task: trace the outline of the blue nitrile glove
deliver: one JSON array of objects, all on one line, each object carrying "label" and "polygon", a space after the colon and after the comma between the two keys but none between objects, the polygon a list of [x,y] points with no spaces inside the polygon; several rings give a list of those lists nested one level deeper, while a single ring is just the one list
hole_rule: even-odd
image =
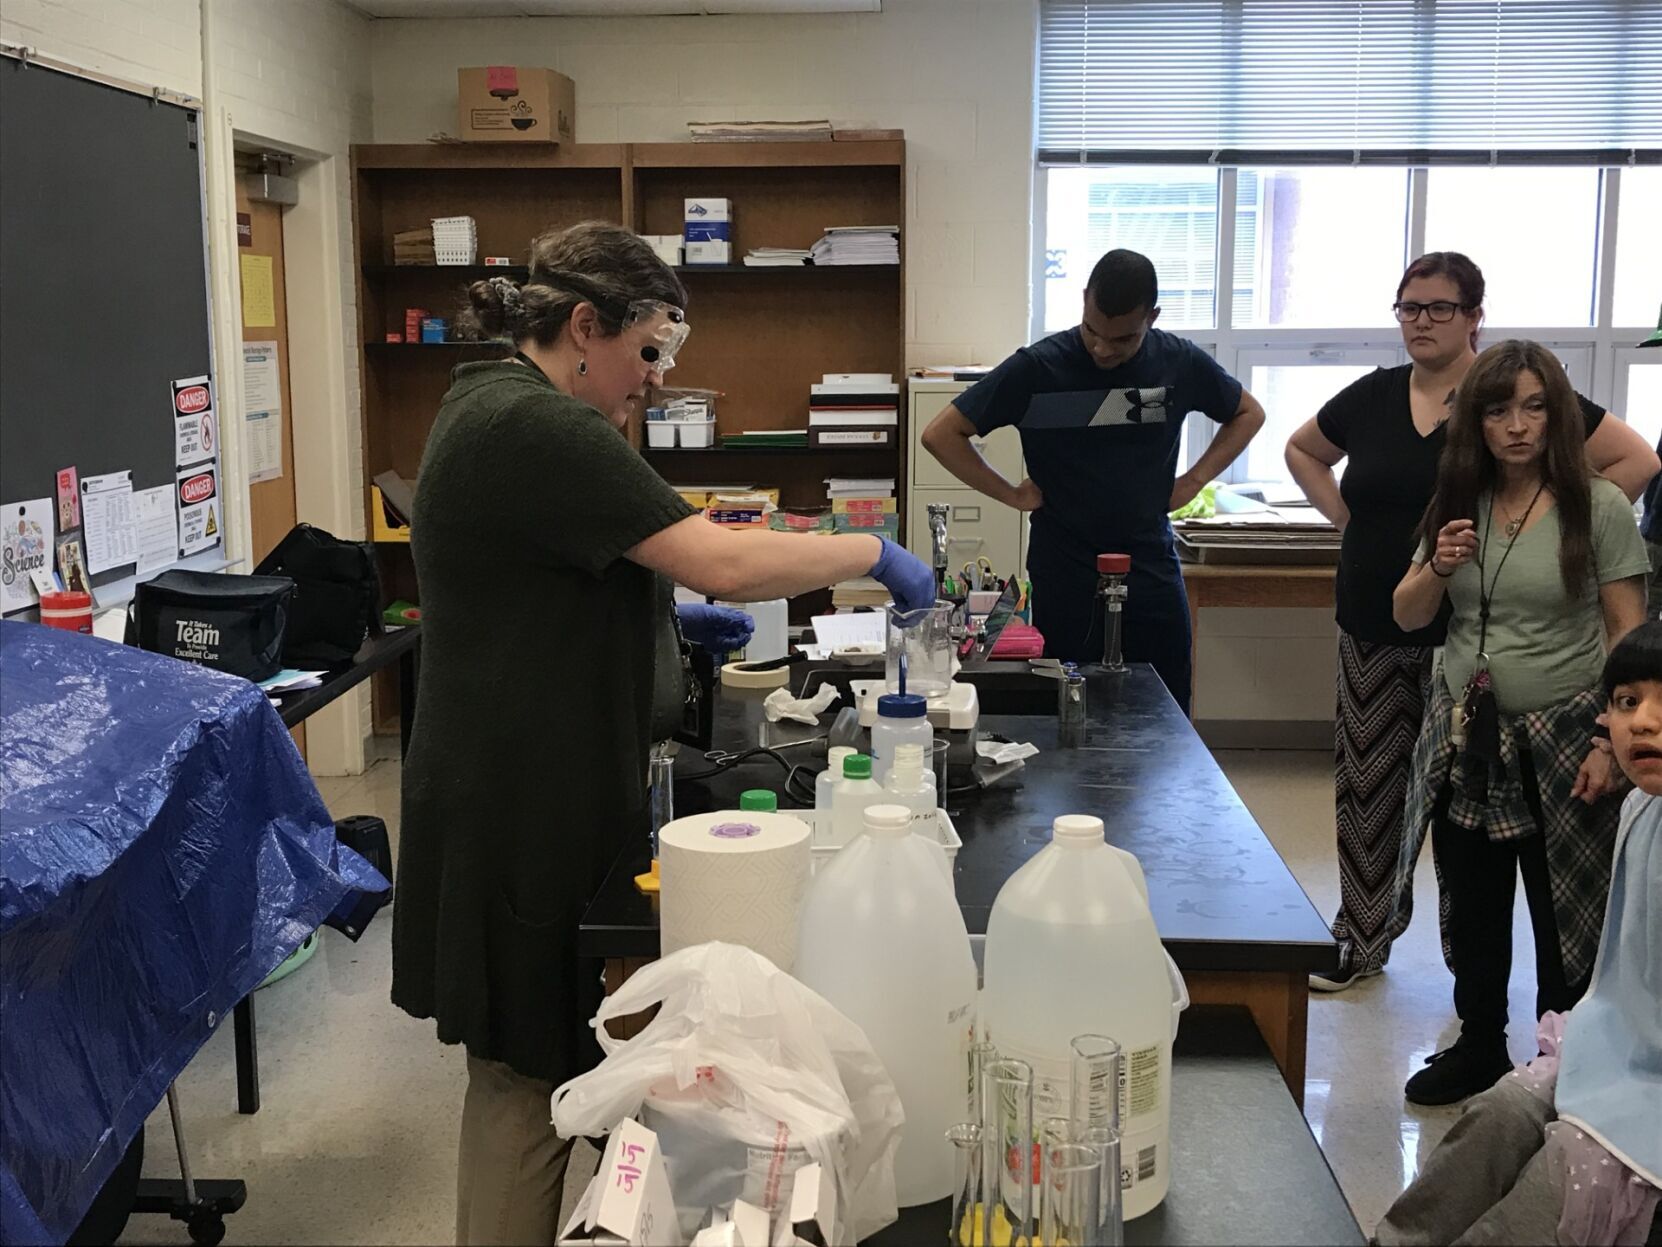
[{"label": "blue nitrile glove", "polygon": [[902,611],[911,611],[931,606],[936,598],[934,573],[925,563],[903,547],[886,538],[880,538],[882,545],[880,556],[868,574],[889,590],[896,608]]},{"label": "blue nitrile glove", "polygon": [[723,654],[743,648],[749,643],[754,631],[754,620],[749,614],[736,609],[700,603],[678,604],[677,609],[682,632],[688,641],[716,654]]}]

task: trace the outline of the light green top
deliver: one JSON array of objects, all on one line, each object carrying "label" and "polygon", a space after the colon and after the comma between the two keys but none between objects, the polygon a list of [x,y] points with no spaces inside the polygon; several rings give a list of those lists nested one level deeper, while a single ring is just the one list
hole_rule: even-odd
[{"label": "light green top", "polygon": [[[1592,537],[1594,573],[1583,593],[1566,596],[1559,566],[1561,532],[1556,505],[1518,537],[1496,580],[1496,570],[1508,542],[1501,525],[1489,525],[1482,584],[1494,584],[1486,645],[1498,709],[1512,716],[1552,706],[1598,683],[1606,656],[1603,615],[1597,586],[1650,572],[1648,558],[1631,505],[1618,487],[1599,477],[1592,482]],[[1468,562],[1450,577],[1447,590],[1454,609],[1442,654],[1444,677],[1457,704],[1476,665],[1480,632],[1480,568]],[[1482,540],[1491,499],[1483,494],[1477,507],[1476,532]],[[1427,554],[1423,542],[1414,562],[1423,563]]]}]

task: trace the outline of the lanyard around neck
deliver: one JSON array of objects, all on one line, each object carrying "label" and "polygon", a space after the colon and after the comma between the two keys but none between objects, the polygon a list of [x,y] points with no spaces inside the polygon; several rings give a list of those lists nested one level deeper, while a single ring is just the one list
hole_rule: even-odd
[{"label": "lanyard around neck", "polygon": [[1498,495],[1491,493],[1491,501],[1485,517],[1484,535],[1477,562],[1479,577],[1479,607],[1480,633],[1478,652],[1480,663],[1487,664],[1486,644],[1487,626],[1490,616],[1494,592],[1505,564],[1545,486],[1543,479],[1517,523],[1517,528],[1510,534],[1493,576],[1485,587],[1485,561],[1483,556],[1488,548],[1489,535],[1492,530],[1493,511],[1498,503]]}]

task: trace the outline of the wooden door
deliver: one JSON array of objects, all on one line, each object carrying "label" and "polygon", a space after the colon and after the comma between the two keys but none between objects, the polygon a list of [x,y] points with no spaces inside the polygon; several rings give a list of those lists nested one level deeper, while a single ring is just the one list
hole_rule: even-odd
[{"label": "wooden door", "polygon": [[[244,460],[249,472],[251,548],[255,562],[265,557],[298,521],[293,470],[293,419],[288,370],[289,356],[281,208],[275,204],[250,201],[239,181],[237,197],[242,340],[245,345]],[[305,757],[305,730],[303,724],[292,730],[297,745]],[[250,344],[268,344],[269,350],[249,350]]]}]

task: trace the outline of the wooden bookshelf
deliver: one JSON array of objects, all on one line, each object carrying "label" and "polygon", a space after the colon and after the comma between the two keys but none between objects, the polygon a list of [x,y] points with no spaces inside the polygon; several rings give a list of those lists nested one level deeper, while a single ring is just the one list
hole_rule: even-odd
[{"label": "wooden bookshelf", "polygon": [[[405,308],[420,307],[454,322],[471,281],[497,274],[523,279],[529,244],[540,233],[588,219],[614,220],[644,234],[679,234],[687,196],[725,196],[734,201],[734,258],[757,246],[808,248],[830,225],[902,226],[902,265],[816,267],[681,266],[693,332],[669,383],[718,390],[717,433],[807,427],[809,387],[827,372],[884,372],[902,380],[905,331],[905,143],[897,140],[862,143],[596,144],[541,147],[507,144],[361,145],[353,148],[353,194],[358,292],[365,481],[389,468],[412,480],[452,369],[466,360],[500,357],[499,343],[389,344],[387,334],[403,332]],[[899,427],[894,449],[648,450],[647,458],[670,483],[776,485],[787,508],[824,505],[826,476],[894,476],[903,508],[906,442]],[[479,256],[510,256],[514,267],[393,265],[391,235],[438,216],[473,215],[479,232]],[[378,546],[385,594],[420,601],[407,544]],[[397,683],[388,679],[375,685],[376,730],[397,731]],[[829,602],[826,593],[792,602],[792,617],[803,619]],[[638,413],[628,432],[640,444]]]}]

